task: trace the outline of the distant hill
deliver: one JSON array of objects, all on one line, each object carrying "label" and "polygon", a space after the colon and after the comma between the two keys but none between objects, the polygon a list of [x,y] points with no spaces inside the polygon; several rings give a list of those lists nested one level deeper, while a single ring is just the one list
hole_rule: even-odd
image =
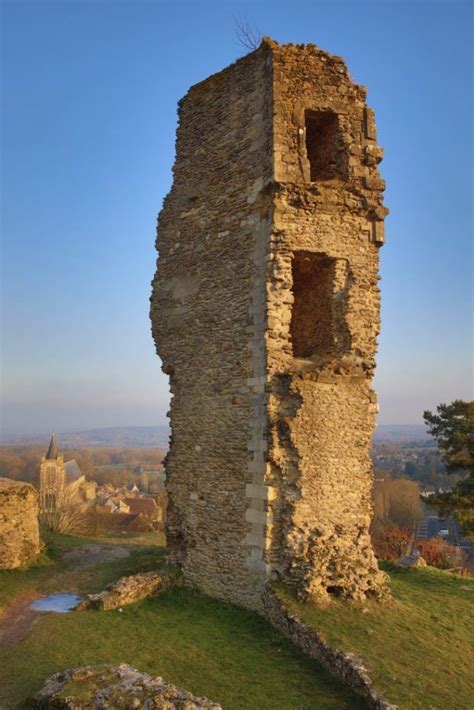
[{"label": "distant hill", "polygon": [[374,435],[374,441],[391,441],[395,442],[410,441],[420,441],[431,440],[430,436],[427,432],[425,424],[415,425],[399,425],[381,424],[378,425]]},{"label": "distant hill", "polygon": [[[148,448],[152,447],[168,449],[169,430],[168,426],[147,426],[137,427],[117,427],[97,428],[83,431],[69,432],[56,432],[59,444],[63,448],[98,447]],[[27,444],[44,443],[48,436],[42,435],[31,435],[2,437],[1,444]]]},{"label": "distant hill", "polygon": [[[129,427],[117,427],[97,428],[83,431],[69,432],[56,432],[61,446],[67,448],[90,447],[105,447],[144,448],[154,447],[167,449],[169,441],[169,428],[165,426],[133,426]],[[377,427],[374,437],[375,442],[385,441],[400,442],[431,440],[424,425],[392,425],[382,424]],[[45,443],[50,434],[29,435],[5,436],[0,439],[2,445]]]}]

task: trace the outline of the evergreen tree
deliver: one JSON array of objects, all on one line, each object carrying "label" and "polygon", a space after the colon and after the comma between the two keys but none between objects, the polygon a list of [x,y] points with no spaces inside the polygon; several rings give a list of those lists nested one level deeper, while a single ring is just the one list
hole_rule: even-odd
[{"label": "evergreen tree", "polygon": [[455,512],[465,534],[470,537],[474,537],[474,401],[455,400],[450,404],[441,404],[437,406],[437,415],[425,410],[423,415],[429,432],[436,440],[448,473],[463,473],[467,476],[457,484],[451,493],[441,494],[432,498],[429,503],[440,508],[443,514]]}]

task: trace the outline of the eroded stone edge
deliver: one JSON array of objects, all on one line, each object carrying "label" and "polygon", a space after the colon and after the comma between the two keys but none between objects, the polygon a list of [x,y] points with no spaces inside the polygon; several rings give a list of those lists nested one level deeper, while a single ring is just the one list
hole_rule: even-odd
[{"label": "eroded stone edge", "polygon": [[399,710],[397,706],[384,699],[381,693],[375,689],[362,658],[358,654],[342,651],[329,645],[318,631],[304,623],[297,615],[291,612],[278,597],[269,584],[265,590],[262,597],[265,617],[272,625],[276,629],[297,646],[307,655],[316,660],[333,676],[368,701],[369,707],[378,710]]}]

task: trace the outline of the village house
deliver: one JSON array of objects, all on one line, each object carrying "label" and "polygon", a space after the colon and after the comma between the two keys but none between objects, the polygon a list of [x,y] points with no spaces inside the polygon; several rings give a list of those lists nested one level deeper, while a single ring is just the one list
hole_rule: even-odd
[{"label": "village house", "polygon": [[158,502],[153,496],[143,494],[136,484],[115,488],[108,483],[99,487],[97,494],[95,513],[112,516],[109,523],[115,530],[138,531],[143,532],[163,529],[166,511],[166,496],[162,496]]}]

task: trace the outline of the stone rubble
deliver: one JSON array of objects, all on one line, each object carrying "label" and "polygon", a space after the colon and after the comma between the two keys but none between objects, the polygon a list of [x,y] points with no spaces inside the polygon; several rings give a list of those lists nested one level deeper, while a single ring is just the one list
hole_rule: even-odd
[{"label": "stone rubble", "polygon": [[55,710],[117,710],[121,708],[125,710],[137,709],[150,710],[222,710],[221,705],[213,702],[204,697],[196,697],[187,691],[165,682],[161,677],[153,677],[146,673],[142,673],[125,664],[77,668],[57,673],[50,677],[39,692],[30,700],[30,707]]},{"label": "stone rubble", "polygon": [[265,616],[276,629],[300,648],[309,656],[319,661],[323,667],[345,685],[364,697],[368,702],[369,707],[375,710],[398,710],[398,706],[390,703],[376,690],[361,657],[354,653],[342,651],[327,644],[322,635],[307,625],[293,613],[289,611],[269,585],[263,595]]},{"label": "stone rubble", "polygon": [[417,554],[410,554],[405,556],[398,560],[396,564],[400,567],[411,568],[422,568],[428,566],[426,561],[421,555]]},{"label": "stone rubble", "polygon": [[76,606],[76,610],[99,609],[108,610],[115,609],[132,604],[159,593],[167,591],[178,584],[180,579],[180,572],[154,572],[150,571],[122,577],[108,585],[103,592],[95,594],[88,594],[86,599]]}]

